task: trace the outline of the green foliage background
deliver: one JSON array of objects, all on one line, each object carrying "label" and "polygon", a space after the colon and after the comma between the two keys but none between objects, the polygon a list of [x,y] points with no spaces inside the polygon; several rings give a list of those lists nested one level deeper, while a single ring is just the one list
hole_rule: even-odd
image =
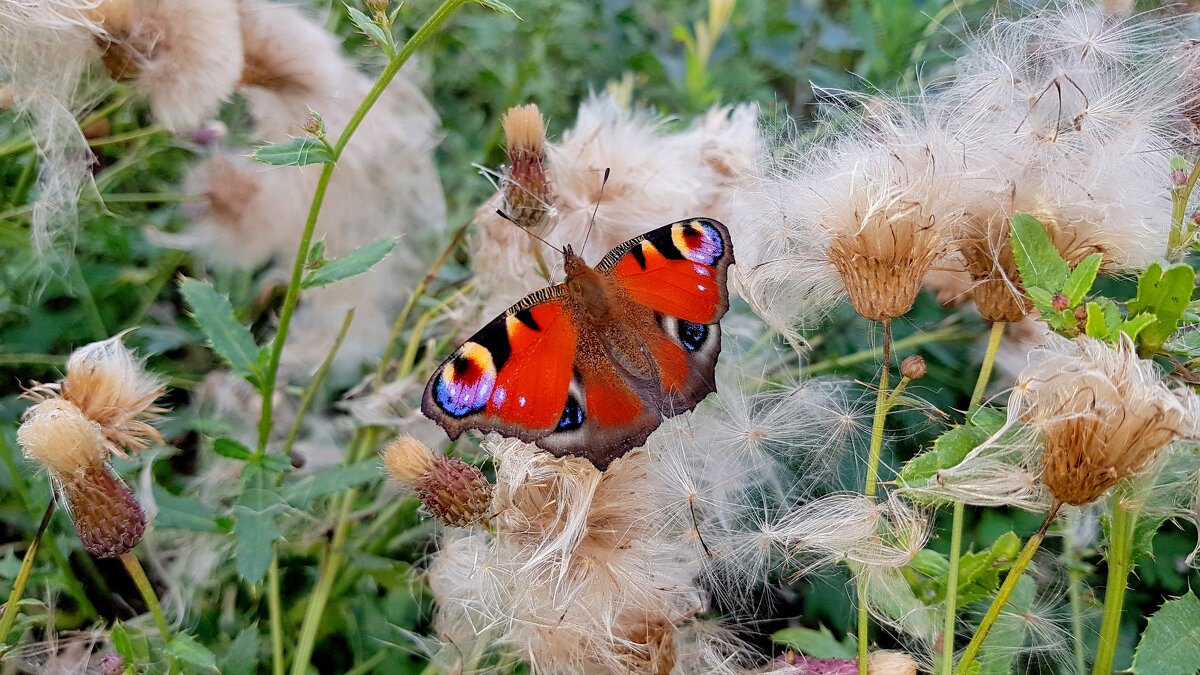
[{"label": "green foliage background", "polygon": [[[519,0],[511,3],[522,21],[489,11],[460,11],[417,55],[425,90],[441,117],[444,137],[436,156],[449,204],[449,226],[463,223],[493,189],[472,165],[496,166],[503,160],[500,114],[512,105],[535,101],[548,119],[551,138],[572,126],[577,105],[592,91],[621,86],[635,104],[651,106],[683,126],[712,102],[759,101],[768,120],[794,115],[797,127],[780,124],[780,133],[805,133],[819,99],[840,88],[904,93],[951,67],[961,34],[993,7],[981,1],[901,0],[740,0],[708,63],[702,88],[688,87],[685,44],[674,36],[708,15],[705,2]],[[10,112],[0,113],[0,460],[0,578],[8,588],[51,493],[45,477],[23,461],[13,435],[25,403],[17,400],[20,383],[57,380],[71,348],[139,325],[127,341],[149,357],[151,369],[171,376],[173,416],[164,433],[181,452],[154,463],[160,527],[219,534],[229,531],[233,523],[172,492],[195,469],[201,434],[221,435],[222,420],[202,418],[188,408],[188,392],[216,363],[194,323],[187,318],[175,278],[198,273],[188,255],[154,246],[142,235],[146,229],[178,230],[185,224],[179,179],[197,149],[185,138],[152,129],[146,108],[125,99],[110,117],[110,133],[136,137],[97,149],[96,184],[108,207],[85,192],[74,253],[46,261],[31,254],[27,204],[37,161]],[[417,501],[406,498],[369,525],[320,629],[314,664],[321,672],[344,672],[356,664],[377,664],[376,672],[422,672],[421,655],[399,662],[393,644],[408,645],[404,631],[429,632],[431,598],[412,568],[429,550],[433,525],[417,516]],[[30,585],[36,595],[56,594],[54,627],[61,632],[144,611],[119,566],[84,555],[65,515],[59,513]],[[942,411],[965,409],[985,327],[977,316],[943,308],[924,293],[913,310],[894,326],[896,340],[949,326],[948,338],[919,346],[930,371],[911,391]],[[225,566],[227,593],[199,611],[192,633],[219,655],[223,673],[252,672],[267,619],[262,597],[238,583],[232,566]],[[1167,526],[1138,565],[1127,603],[1126,650],[1117,663],[1129,663],[1134,638],[1145,629],[1145,619],[1168,598],[1184,594],[1199,579],[1180,563],[1193,547],[1195,531]],[[840,580],[815,578],[765,599],[761,632],[791,626],[826,627],[839,637],[852,630],[852,601]],[[870,383],[875,377],[874,358],[840,365],[838,358],[876,348],[879,336],[847,306],[820,328],[812,361],[826,372]],[[260,339],[267,334],[281,298],[259,296],[260,271],[228,271],[214,278],[218,291],[229,294],[238,318]],[[281,573],[288,630],[298,627],[321,555],[316,546],[306,555],[290,557]],[[1038,526],[1039,515],[988,510],[970,519],[966,541],[978,551],[1013,529],[1024,538]],[[885,461],[896,466],[943,431],[945,422],[917,411],[892,417],[902,439]],[[382,58],[337,6],[329,23],[367,70],[379,70]],[[396,24],[415,27],[435,5],[419,0],[401,8]],[[361,472],[327,478],[337,490],[380,479]],[[235,100],[222,114],[236,135],[242,110]],[[45,621],[35,613],[23,626],[45,639]],[[119,467],[130,476],[151,457]],[[1113,293],[1132,297],[1131,283]],[[460,250],[455,264],[470,265]]]}]

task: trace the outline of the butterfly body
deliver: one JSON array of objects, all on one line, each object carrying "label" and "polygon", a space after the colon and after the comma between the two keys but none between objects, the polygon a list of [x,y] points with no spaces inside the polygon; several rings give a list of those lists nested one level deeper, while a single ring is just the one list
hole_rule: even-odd
[{"label": "butterfly body", "polygon": [[715,389],[714,367],[720,347],[719,320],[727,309],[726,268],[734,261],[728,231],[719,221],[695,218],[661,227],[616,247],[593,269],[568,247],[564,249],[565,282],[532,293],[478,331],[438,368],[426,387],[421,410],[455,438],[468,428],[499,432],[540,446],[553,454],[583,456],[602,470],[614,459],[641,445],[664,418],[689,410]]}]

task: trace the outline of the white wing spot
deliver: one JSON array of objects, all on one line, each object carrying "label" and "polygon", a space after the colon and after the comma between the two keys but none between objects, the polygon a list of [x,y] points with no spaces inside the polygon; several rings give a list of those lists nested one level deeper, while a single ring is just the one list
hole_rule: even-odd
[{"label": "white wing spot", "polygon": [[526,399],[524,396],[520,396],[518,400],[519,404],[520,407],[524,407],[526,404]]}]

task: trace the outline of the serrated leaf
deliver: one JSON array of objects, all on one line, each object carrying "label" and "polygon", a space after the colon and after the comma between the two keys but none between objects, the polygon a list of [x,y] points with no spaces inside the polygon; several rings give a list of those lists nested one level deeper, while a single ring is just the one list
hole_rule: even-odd
[{"label": "serrated leaf", "polygon": [[927,576],[937,578],[941,578],[948,574],[949,570],[949,563],[945,555],[929,549],[923,549],[915,555],[910,563],[911,567],[918,572]]},{"label": "serrated leaf", "polygon": [[185,277],[178,285],[193,318],[207,338],[213,350],[230,365],[236,375],[248,379],[259,377],[258,349],[248,327],[238,322],[227,296],[219,294],[209,283]]},{"label": "serrated leaf", "polygon": [[154,523],[156,528],[174,529],[206,533],[222,533],[228,531],[228,527],[223,526],[220,519],[215,517],[211,508],[196,500],[175,495],[156,484],[153,487],[153,494],[158,510]]},{"label": "serrated leaf", "polygon": [[1190,589],[1185,595],[1167,601],[1149,618],[1147,626],[1136,648],[1131,669],[1135,675],[1196,675],[1200,661],[1200,601]]},{"label": "serrated leaf", "polygon": [[1121,322],[1118,326],[1118,331],[1127,335],[1132,339],[1136,340],[1144,329],[1158,322],[1158,318],[1151,314],[1138,314],[1130,317]]},{"label": "serrated leaf", "polygon": [[1099,339],[1112,339],[1119,330],[1121,319],[1120,311],[1116,304],[1110,299],[1102,297],[1095,301],[1087,303],[1087,315],[1085,331],[1088,336]]},{"label": "serrated leaf", "polygon": [[1139,342],[1148,352],[1158,352],[1169,337],[1176,332],[1190,301],[1195,283],[1195,272],[1186,264],[1176,264],[1163,271],[1161,265],[1154,263],[1139,278],[1137,296],[1126,304],[1131,315],[1151,314],[1158,318],[1158,324],[1143,326],[1139,336]]},{"label": "serrated leaf", "polygon": [[522,20],[520,16],[510,7],[506,4],[497,0],[475,0],[476,3],[500,13],[509,15],[519,20]]},{"label": "serrated leaf", "polygon": [[1012,246],[1015,258],[1022,280],[1026,287],[1032,286],[1047,290],[1053,293],[1062,290],[1070,274],[1069,266],[1052,243],[1043,224],[1030,214],[1017,213],[1012,217],[1011,228]]},{"label": "serrated leaf", "polygon": [[350,277],[364,273],[387,256],[395,247],[399,240],[395,237],[387,237],[369,243],[344,256],[324,261],[319,267],[306,274],[300,286],[305,289],[323,286]]},{"label": "serrated leaf", "polygon": [[1090,255],[1077,265],[1070,275],[1061,291],[1067,296],[1071,308],[1077,306],[1093,285],[1102,260],[1102,254],[1095,253]]},{"label": "serrated leaf", "polygon": [[1017,583],[1004,610],[996,620],[980,648],[978,659],[980,675],[1010,675],[1013,671],[1013,663],[1023,644],[1027,627],[1025,615],[1033,609],[1036,585],[1030,576],[1024,574]]},{"label": "serrated leaf", "polygon": [[164,648],[165,653],[178,660],[198,668],[216,671],[216,660],[212,652],[202,645],[190,634],[178,631]]},{"label": "serrated leaf", "polygon": [[252,675],[256,670],[256,666],[259,661],[259,644],[260,640],[257,625],[252,624],[241,631],[231,644],[228,650],[221,660],[221,675]]},{"label": "serrated leaf", "polygon": [[378,460],[370,460],[349,466],[331,468],[306,477],[288,485],[283,491],[283,498],[292,506],[303,509],[309,509],[316,499],[338,493],[382,477],[384,473],[384,469]]},{"label": "serrated leaf", "polygon": [[856,655],[856,642],[853,637],[848,635],[844,641],[838,641],[833,635],[828,628],[822,625],[817,630],[800,627],[786,628],[776,632],[771,636],[774,642],[787,645],[797,651],[808,656],[821,659],[852,658]]},{"label": "serrated leaf", "polygon": [[1037,286],[1026,286],[1026,293],[1033,301],[1036,307],[1043,313],[1048,313],[1052,311],[1053,293]]},{"label": "serrated leaf", "polygon": [[970,425],[960,425],[951,429],[935,440],[933,448],[914,457],[906,463],[897,476],[897,480],[901,485],[909,487],[919,487],[924,485],[941,470],[958,465],[968,453],[989,437],[991,433],[986,429]]},{"label": "serrated leaf", "polygon": [[261,146],[256,149],[249,157],[272,166],[298,166],[329,163],[334,160],[326,145],[319,140],[312,138],[303,137],[290,139],[286,142]]},{"label": "serrated leaf", "polygon": [[395,51],[395,45],[390,35],[386,32],[367,15],[351,6],[346,5],[347,11],[353,23],[377,45],[381,47],[388,56],[392,56]]},{"label": "serrated leaf", "polygon": [[215,453],[224,457],[241,461],[249,461],[253,459],[254,455],[246,446],[230,438],[218,438],[213,443],[213,449]]},{"label": "serrated leaf", "polygon": [[249,584],[259,583],[265,575],[272,559],[273,543],[282,537],[282,533],[276,521],[284,506],[279,495],[269,490],[251,488],[245,490],[233,508],[237,521],[232,529],[236,539],[235,553],[238,575]]},{"label": "serrated leaf", "polygon": [[1050,326],[1058,332],[1070,335],[1076,334],[1077,330],[1078,321],[1074,314],[1071,310],[1052,311],[1048,313],[1043,313],[1045,319]]}]

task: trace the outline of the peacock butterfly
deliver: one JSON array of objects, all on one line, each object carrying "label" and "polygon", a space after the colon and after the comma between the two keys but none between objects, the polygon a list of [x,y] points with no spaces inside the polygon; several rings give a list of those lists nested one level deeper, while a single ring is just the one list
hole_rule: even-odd
[{"label": "peacock butterfly", "polygon": [[721,222],[698,217],[660,227],[615,247],[593,269],[568,247],[563,250],[566,282],[533,292],[482,328],[439,366],[425,387],[421,412],[441,425],[453,440],[468,428],[491,431],[534,443],[556,456],[572,455],[586,458],[600,470],[642,443],[666,418],[692,409],[716,388],[714,368],[720,349],[720,320],[728,308],[727,267],[734,261],[729,232]]}]

